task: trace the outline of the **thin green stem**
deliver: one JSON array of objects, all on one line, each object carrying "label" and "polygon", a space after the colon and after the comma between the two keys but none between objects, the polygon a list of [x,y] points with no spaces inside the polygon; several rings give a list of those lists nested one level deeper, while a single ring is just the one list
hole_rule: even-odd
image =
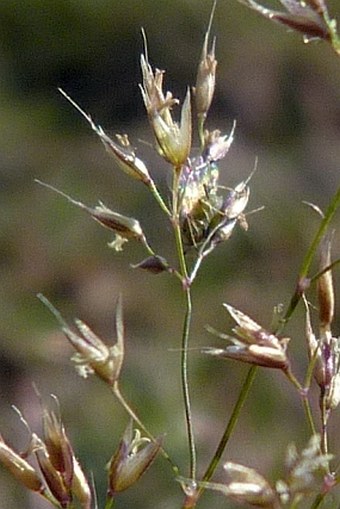
[{"label": "thin green stem", "polygon": [[[117,380],[111,388],[112,392],[122,406],[128,414],[141,429],[151,440],[152,442],[157,443],[156,439],[153,435],[146,427],[129,404],[124,397],[121,392]],[[175,476],[177,476],[179,472],[177,465],[173,462],[167,452],[161,447],[160,451],[163,456],[170,464]]]},{"label": "thin green stem", "polygon": [[216,469],[224,451],[229,440],[234,430],[237,423],[243,406],[251,388],[257,372],[257,366],[251,366],[248,372],[235,405],[226,427],[223,435],[219,443],[213,458],[208,467],[203,477],[203,482],[208,482],[211,478]]},{"label": "thin green stem", "polygon": [[242,408],[249,393],[257,372],[257,366],[251,366],[248,372],[233,410],[223,434],[213,457],[202,479],[202,484],[200,483],[195,496],[187,497],[182,508],[189,509],[193,509],[205,489],[204,483],[206,483],[210,480],[216,469],[220,461],[225,449],[238,421]]},{"label": "thin green stem", "polygon": [[104,509],[112,509],[114,507],[115,503],[115,498],[110,496],[108,496],[106,500],[105,507]]},{"label": "thin green stem", "polygon": [[200,150],[203,151],[204,147],[204,126],[206,118],[206,114],[200,114],[198,117],[198,132],[200,143]]},{"label": "thin green stem", "polygon": [[166,205],[155,184],[152,180],[151,180],[148,186],[153,196],[156,200],[160,207],[163,211],[169,217],[171,217],[171,213],[167,206]]},{"label": "thin green stem", "polygon": [[321,392],[320,398],[321,420],[322,424],[321,443],[322,454],[326,454],[329,452],[328,449],[328,438],[327,425],[328,421],[329,413],[326,407],[326,394],[324,388]]},{"label": "thin green stem", "polygon": [[306,285],[307,287],[308,281],[307,276],[313,259],[319,244],[325,234],[336,211],[340,204],[340,186],[332,199],[311,244],[303,260],[299,274],[297,286],[295,291],[292,297],[284,317],[281,319],[279,328],[277,332],[280,333],[291,317],[304,292]]},{"label": "thin green stem", "polygon": [[173,173],[172,206],[172,224],[174,231],[176,245],[176,249],[179,261],[180,269],[182,276],[186,282],[188,279],[188,272],[184,252],[183,242],[181,232],[179,221],[179,213],[178,192],[179,185],[180,171],[176,168],[174,168]]},{"label": "thin green stem", "polygon": [[196,449],[193,428],[191,406],[189,389],[188,370],[188,346],[190,329],[192,314],[192,304],[190,287],[188,287],[185,292],[186,304],[186,310],[183,328],[182,338],[181,373],[182,390],[183,394],[188,441],[190,460],[190,479],[196,479]]},{"label": "thin green stem", "polygon": [[332,20],[330,17],[327,9],[325,9],[323,13],[323,16],[324,20],[328,27],[330,34],[330,38],[331,44],[334,50],[337,54],[339,57],[340,55],[340,39],[337,33],[337,26],[335,20]]},{"label": "thin green stem", "polygon": [[186,309],[182,333],[181,352],[181,381],[184,405],[190,461],[189,474],[192,479],[196,479],[196,449],[193,428],[191,406],[189,387],[188,362],[188,356],[189,338],[192,315],[192,309],[191,290],[188,278],[188,271],[185,257],[182,237],[179,218],[179,189],[180,169],[175,167],[173,171],[172,204],[172,222],[175,238],[177,254],[179,260],[180,270],[182,277],[182,285],[185,293]]},{"label": "thin green stem", "polygon": [[319,493],[315,498],[311,506],[311,509],[318,509],[322,503],[327,493]]},{"label": "thin green stem", "polygon": [[304,390],[302,386],[290,369],[288,369],[285,371],[284,372],[288,379],[296,388],[299,392],[302,392]]},{"label": "thin green stem", "polygon": [[302,400],[304,409],[306,416],[307,421],[309,425],[311,432],[312,435],[315,435],[317,432],[314,422],[314,421],[310,405],[307,395],[302,394]]},{"label": "thin green stem", "polygon": [[310,279],[311,284],[318,280],[322,275],[331,270],[339,264],[340,264],[340,258],[337,259],[320,271],[312,277]]},{"label": "thin green stem", "polygon": [[301,494],[298,494],[294,496],[292,501],[289,507],[289,509],[296,509],[301,501]]},{"label": "thin green stem", "polygon": [[306,416],[306,418],[312,434],[316,434],[316,430],[312,413],[310,405],[308,398],[308,389],[302,386],[293,373],[288,369],[285,373],[289,381],[295,386],[299,393],[302,398],[302,402]]}]

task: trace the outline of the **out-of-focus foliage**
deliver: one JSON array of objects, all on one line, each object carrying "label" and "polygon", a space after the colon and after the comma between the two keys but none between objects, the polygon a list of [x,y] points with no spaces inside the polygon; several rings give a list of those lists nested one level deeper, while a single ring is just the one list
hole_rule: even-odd
[{"label": "out-of-focus foliage", "polygon": [[[101,498],[104,492],[104,466],[116,448],[118,439],[126,425],[126,417],[99,382],[79,380],[69,363],[69,348],[35,294],[42,291],[67,315],[83,318],[105,337],[113,337],[115,300],[120,291],[123,295],[127,350],[122,382],[134,405],[156,434],[167,432],[167,449],[180,464],[186,451],[179,379],[179,354],[171,349],[179,348],[182,313],[181,293],[165,273],[157,277],[128,267],[144,256],[138,247],[129,246],[119,255],[106,248],[111,236],[66,202],[33,182],[34,177],[50,183],[86,203],[95,205],[99,199],[121,213],[138,218],[161,255],[170,242],[168,230],[148,192],[118,170],[86,123],[56,90],[61,86],[108,132],[126,132],[162,189],[167,190],[165,167],[150,147],[152,139],[137,86],[140,82],[139,57],[142,50],[141,26],[147,31],[150,62],[166,71],[165,82],[183,101],[187,84],[193,85],[211,5],[208,1],[66,0],[51,1],[25,0],[0,3],[0,270],[0,428],[4,435],[25,447],[25,431],[9,405],[18,405],[32,424],[38,426],[39,406],[31,384],[35,382],[42,393],[57,393],[74,447],[88,471],[93,471]],[[209,121],[226,132],[237,119],[235,141],[221,170],[230,186],[247,177],[258,155],[258,169],[253,178],[250,208],[265,205],[265,210],[249,218],[249,232],[239,230],[228,243],[215,251],[205,264],[194,289],[195,307],[191,346],[212,344],[203,327],[208,323],[219,329],[229,324],[221,302],[233,304],[269,327],[274,305],[286,304],[293,290],[299,264],[318,223],[318,216],[301,202],[305,199],[325,208],[339,180],[340,156],[340,62],[325,44],[303,44],[299,36],[272,25],[235,1],[219,0],[211,33],[217,36],[217,88]],[[300,432],[303,415],[300,403],[279,373],[264,373],[259,376],[244,412],[244,421],[230,446],[228,459],[273,472],[290,439]],[[245,370],[229,361],[221,362],[198,355],[192,356],[193,406],[202,460],[213,452]],[[123,495],[117,507],[172,507],[176,506],[166,464],[157,459],[157,467],[147,474],[142,484]],[[20,504],[30,509],[45,508],[36,498],[28,500],[22,490],[1,469],[0,474],[1,508],[14,509]],[[301,349],[304,334],[297,315],[289,327],[293,348],[302,367],[308,361]],[[339,4],[330,1],[330,10],[340,18]],[[339,256],[340,242],[335,238],[332,252]],[[211,507],[210,495],[205,496],[200,507]],[[223,500],[214,502],[215,509],[226,505]],[[254,409],[251,404],[255,396],[260,403]],[[333,333],[339,334],[339,323]]]}]

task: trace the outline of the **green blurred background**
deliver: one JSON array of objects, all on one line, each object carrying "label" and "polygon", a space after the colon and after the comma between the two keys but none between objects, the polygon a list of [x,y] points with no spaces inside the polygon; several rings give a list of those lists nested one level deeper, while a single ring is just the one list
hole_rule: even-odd
[{"label": "green blurred background", "polygon": [[[166,70],[166,88],[183,100],[187,84],[193,85],[212,2],[204,0],[158,1],[77,0],[13,1],[0,4],[0,158],[0,300],[0,430],[8,442],[20,450],[27,444],[27,433],[10,405],[19,407],[35,431],[40,431],[40,410],[33,383],[47,400],[49,393],[58,395],[65,425],[84,470],[93,472],[102,508],[106,482],[104,470],[128,419],[99,380],[78,378],[70,362],[71,349],[56,327],[55,320],[36,298],[38,292],[44,293],[70,321],[75,315],[87,321],[107,342],[114,341],[114,306],[118,293],[123,294],[126,331],[126,357],[122,377],[122,389],[154,434],[166,433],[166,448],[186,475],[187,453],[179,375],[179,354],[183,301],[178,284],[166,275],[155,276],[129,268],[145,256],[140,246],[129,243],[119,255],[106,248],[111,236],[82,212],[32,181],[37,177],[91,206],[100,200],[116,211],[139,218],[154,248],[174,261],[172,232],[146,189],[120,172],[87,124],[56,90],[62,86],[109,134],[127,132],[162,190],[167,192],[169,176],[165,165],[155,154],[138,87],[140,82],[139,57],[142,50],[141,26],[146,30],[151,64]],[[228,132],[237,119],[236,139],[227,157],[221,164],[222,184],[233,186],[248,176],[258,156],[258,170],[251,182],[250,209],[264,205],[266,210],[249,217],[249,232],[239,229],[206,260],[194,288],[192,347],[222,344],[203,330],[206,323],[223,330],[231,325],[221,302],[229,302],[269,328],[274,306],[289,302],[300,263],[320,220],[301,200],[307,200],[325,208],[339,183],[340,153],[340,61],[325,44],[303,44],[300,37],[272,24],[232,0],[219,0],[212,32],[217,38],[218,75],[215,99],[207,126]],[[300,448],[309,438],[299,397],[279,373],[262,370],[258,376],[225,457],[255,467],[272,479],[282,474],[283,456],[288,443],[295,440]],[[198,446],[199,473],[203,472],[221,434],[248,367],[203,357],[193,350],[190,366],[194,420]],[[167,464],[160,457],[141,482],[120,497],[116,508],[165,509],[179,507],[182,496]],[[27,493],[0,468],[0,509],[45,509],[48,505]],[[288,326],[294,370],[301,380],[306,369],[302,312],[300,308]],[[229,506],[224,497],[205,495],[201,508]],[[331,419],[332,447],[340,453],[336,415]],[[329,7],[340,16],[340,4],[334,0]],[[334,238],[334,258],[339,256],[340,242]],[[222,470],[214,478],[223,481]],[[333,331],[339,334],[339,321]]]}]

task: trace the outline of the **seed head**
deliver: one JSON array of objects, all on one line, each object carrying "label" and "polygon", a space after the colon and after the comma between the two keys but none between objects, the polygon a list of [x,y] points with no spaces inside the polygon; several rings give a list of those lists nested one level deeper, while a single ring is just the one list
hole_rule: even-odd
[{"label": "seed head", "polygon": [[60,472],[56,470],[52,463],[45,445],[39,438],[35,436],[36,442],[36,449],[35,453],[39,466],[49,490],[59,503],[61,508],[67,508],[72,500],[72,495],[70,487],[65,485],[63,478]]},{"label": "seed head", "polygon": [[162,438],[157,438],[155,442],[151,442],[150,439],[141,436],[139,430],[133,430],[131,421],[126,429],[116,452],[111,459],[109,465],[108,494],[113,497],[118,493],[127,489],[136,482],[153,462],[161,446]]},{"label": "seed head", "polygon": [[276,496],[275,492],[267,480],[254,469],[238,464],[231,462],[224,463],[224,469],[227,475],[227,480],[226,484],[228,489],[228,495],[241,503],[246,503],[261,507],[273,507],[276,500]]},{"label": "seed head", "polygon": [[207,353],[222,358],[230,358],[265,367],[287,370],[289,366],[289,362],[286,353],[288,338],[279,339],[278,337],[264,329],[249,317],[238,310],[229,305],[223,304],[237,324],[233,331],[236,335],[236,337],[223,334],[217,334],[221,337],[228,340],[233,344],[224,349],[220,349],[211,347],[203,349],[203,353]]},{"label": "seed head", "polygon": [[334,337],[331,330],[334,314],[334,293],[332,276],[332,272],[330,269],[325,272],[321,272],[331,264],[331,236],[327,235],[323,240],[321,244],[319,270],[320,268],[321,275],[318,279],[319,325],[319,338],[317,339],[313,331],[308,303],[304,297],[306,313],[306,323],[305,327],[309,358],[314,364],[314,377],[321,389],[322,397],[320,403],[321,405],[325,404],[326,410],[331,410],[336,408],[340,401],[340,338]]},{"label": "seed head", "polygon": [[316,434],[311,437],[306,446],[299,454],[297,450],[295,444],[290,444],[287,450],[286,457],[286,462],[287,475],[284,481],[278,481],[276,488],[281,500],[285,504],[290,500],[296,500],[295,496],[319,491],[323,484],[325,475],[329,472],[329,461],[334,457],[330,454],[322,454],[321,449],[321,440],[320,435]]},{"label": "seed head", "polygon": [[210,132],[207,129],[204,134],[204,142],[205,142],[203,155],[206,160],[210,162],[215,162],[224,158],[228,152],[234,139],[234,134],[236,126],[236,122],[234,122],[231,132],[227,135],[221,135],[221,133],[218,129]]},{"label": "seed head", "polygon": [[60,474],[66,487],[71,488],[73,477],[73,460],[74,456],[72,448],[65,431],[65,429],[60,417],[46,407],[43,407],[43,413],[42,417],[44,442],[49,459],[52,465]]},{"label": "seed head", "polygon": [[[332,271],[329,270],[321,275],[318,280],[318,290],[319,312],[319,320],[320,336],[331,330],[331,325],[334,315],[334,293],[332,275]],[[321,244],[319,270],[321,271],[331,264],[331,238],[327,235]]]},{"label": "seed head", "polygon": [[143,83],[140,87],[144,103],[148,114],[149,120],[155,136],[157,150],[164,159],[178,169],[185,163],[190,153],[191,145],[192,128],[190,92],[188,88],[181,112],[181,119],[179,124],[173,120],[171,110],[173,106],[179,102],[178,100],[173,98],[172,94],[168,92],[164,96],[163,89],[163,78],[164,72],[156,69],[154,73],[148,61],[147,51],[145,51],[145,55],[141,54],[141,66],[143,79]]},{"label": "seed head", "polygon": [[82,509],[91,509],[91,505],[92,497],[90,486],[77,459],[74,456],[73,461],[73,473],[72,492],[80,502]]},{"label": "seed head", "polygon": [[96,221],[106,228],[114,232],[115,234],[115,239],[108,245],[117,251],[121,251],[124,243],[131,239],[140,240],[138,241],[146,242],[144,234],[139,221],[133,218],[125,216],[113,211],[107,207],[100,201],[98,205],[93,208],[87,206],[54,187],[39,180],[35,179],[36,182],[45,187],[53,191],[67,199],[71,203],[84,210]]},{"label": "seed head", "polygon": [[205,118],[208,112],[213,98],[215,87],[216,73],[217,61],[215,58],[215,51],[216,39],[214,38],[209,52],[208,48],[211,26],[216,4],[215,2],[213,8],[211,15],[208,29],[205,35],[205,37],[197,74],[195,90],[197,116]]},{"label": "seed head", "polygon": [[276,11],[265,7],[252,0],[241,0],[241,2],[270,20],[281,24],[287,27],[303,34],[305,42],[317,38],[327,40],[331,40],[331,32],[330,28],[326,23],[323,16],[324,12],[322,5],[325,2],[318,0],[308,0],[304,2],[297,0],[280,0],[282,5],[287,9],[287,12]]},{"label": "seed head", "polygon": [[139,264],[132,265],[132,268],[139,268],[147,271],[154,274],[158,274],[167,271],[171,272],[172,270],[165,258],[162,257],[157,255],[155,255],[147,258],[138,263]]},{"label": "seed head", "polygon": [[[274,508],[278,507],[278,498],[276,492],[265,478],[254,469],[232,462],[228,462],[224,464],[224,469],[227,477],[225,483],[203,482],[198,484],[205,488],[220,492],[226,496],[242,504],[247,504],[258,507],[267,508]],[[190,486],[190,482],[181,478],[178,479],[184,487]]]},{"label": "seed head", "polygon": [[152,182],[152,181],[147,168],[142,160],[136,157],[135,152],[131,146],[127,135],[116,135],[119,142],[119,144],[115,143],[104,131],[100,126],[95,124],[90,116],[72,99],[61,89],[58,89],[61,93],[82,115],[89,123],[91,127],[103,143],[108,153],[113,156],[119,167],[128,175],[136,180],[138,180],[149,186]]},{"label": "seed head", "polygon": [[4,442],[3,438],[0,435],[0,461],[18,481],[28,489],[40,493],[44,493],[45,489],[36,470],[24,459]]},{"label": "seed head", "polygon": [[124,357],[124,331],[122,315],[122,307],[121,298],[118,299],[116,309],[116,324],[117,342],[113,346],[109,347],[82,321],[78,319],[75,320],[75,324],[79,332],[75,332],[69,327],[60,314],[48,300],[43,295],[37,295],[40,299],[53,313],[61,325],[63,332],[76,351],[72,358],[80,375],[86,378],[90,374],[94,373],[111,386],[118,380],[122,366]]}]

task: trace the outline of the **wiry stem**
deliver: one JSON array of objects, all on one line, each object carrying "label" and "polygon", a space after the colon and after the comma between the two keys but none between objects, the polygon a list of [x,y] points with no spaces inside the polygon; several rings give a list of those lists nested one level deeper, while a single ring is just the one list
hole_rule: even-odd
[{"label": "wiry stem", "polygon": [[188,287],[185,292],[186,302],[186,310],[183,329],[182,340],[181,373],[182,371],[182,389],[184,400],[185,413],[190,457],[190,478],[195,479],[196,477],[196,450],[193,429],[190,396],[189,390],[188,369],[188,344],[192,313],[192,304],[190,287]]},{"label": "wiry stem", "polygon": [[340,204],[340,187],[339,187],[328,207],[319,227],[309,248],[303,260],[299,274],[297,287],[292,297],[287,310],[284,316],[281,320],[279,328],[276,332],[280,333],[291,317],[304,292],[305,286],[308,282],[307,276],[312,262],[320,242],[327,230],[334,215]]},{"label": "wiry stem", "polygon": [[321,436],[321,446],[323,454],[327,454],[328,452],[328,437],[327,426],[329,414],[329,412],[326,407],[326,397],[325,391],[324,388],[321,392],[320,398],[321,420],[322,429]]},{"label": "wiry stem", "polygon": [[187,496],[183,505],[183,509],[193,509],[196,505],[198,501],[205,489],[204,483],[208,482],[213,475],[221,459],[230,438],[231,437],[239,418],[242,409],[251,388],[257,372],[257,366],[251,366],[248,372],[245,380],[243,384],[239,395],[220,441],[213,457],[207,468],[200,484],[196,492],[191,496]]},{"label": "wiry stem", "polygon": [[[128,414],[141,429],[152,441],[152,442],[157,443],[156,439],[149,431],[142,422],[135,412],[128,403],[124,397],[121,392],[117,380],[111,389],[114,395],[125,410]],[[165,450],[161,446],[160,451],[165,459],[169,462],[175,475],[177,476],[179,471],[177,466],[173,462],[170,457]]]},{"label": "wiry stem", "polygon": [[112,509],[114,507],[115,503],[115,498],[113,497],[107,497],[105,505],[105,508],[103,509]]},{"label": "wiry stem", "polygon": [[325,492],[326,493],[321,493],[316,496],[314,501],[313,502],[311,506],[311,509],[318,509],[322,503],[327,493]]},{"label": "wiry stem", "polygon": [[156,200],[160,207],[163,211],[169,217],[171,217],[171,213],[164,201],[157,188],[154,182],[152,181],[151,180],[148,186],[152,194]]},{"label": "wiry stem", "polygon": [[185,292],[186,308],[182,334],[181,353],[181,379],[184,407],[188,441],[190,463],[189,474],[193,480],[196,476],[196,449],[193,428],[191,406],[189,387],[188,366],[188,354],[189,338],[192,314],[191,288],[188,279],[188,271],[184,253],[183,243],[180,225],[179,210],[179,190],[180,168],[174,168],[173,173],[172,204],[172,223],[174,231],[177,252],[182,278],[183,288]]},{"label": "wiry stem", "polygon": [[205,482],[209,481],[214,473],[229,440],[234,430],[237,423],[243,406],[251,388],[257,372],[257,366],[251,366],[248,372],[245,380],[243,384],[239,395],[227,424],[223,435],[219,443],[213,458],[208,467],[203,477],[203,481]]}]

